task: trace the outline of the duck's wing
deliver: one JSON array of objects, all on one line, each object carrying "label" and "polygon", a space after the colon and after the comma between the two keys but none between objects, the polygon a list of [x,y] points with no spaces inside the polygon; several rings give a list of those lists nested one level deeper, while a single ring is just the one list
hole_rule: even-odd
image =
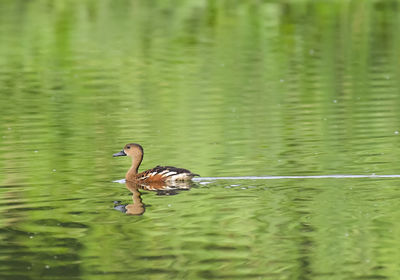
[{"label": "duck's wing", "polygon": [[199,176],[198,174],[194,174],[190,171],[186,169],[174,167],[172,166],[157,166],[154,168],[150,169],[138,174],[137,176],[137,180],[150,181],[162,181],[189,180],[195,176]]}]

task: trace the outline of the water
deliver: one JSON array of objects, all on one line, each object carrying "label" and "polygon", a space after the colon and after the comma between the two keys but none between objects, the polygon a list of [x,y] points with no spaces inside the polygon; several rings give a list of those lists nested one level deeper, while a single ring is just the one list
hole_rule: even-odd
[{"label": "water", "polygon": [[[396,279],[398,275],[399,220],[400,128],[399,77],[400,39],[397,1],[178,1],[14,1],[4,0],[0,5],[0,279],[266,279]],[[140,143],[146,151],[141,170],[160,165],[174,165],[202,175],[192,185],[167,189],[119,184],[129,166],[129,159],[111,157],[130,141]]]}]

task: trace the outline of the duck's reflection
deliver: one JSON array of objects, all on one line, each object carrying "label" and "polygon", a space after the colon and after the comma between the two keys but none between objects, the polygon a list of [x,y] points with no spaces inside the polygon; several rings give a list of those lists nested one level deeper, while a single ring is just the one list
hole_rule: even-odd
[{"label": "duck's reflection", "polygon": [[120,206],[119,202],[113,202],[116,204],[114,208],[129,215],[142,215],[145,211],[145,205],[142,201],[141,194],[140,190],[153,191],[157,192],[157,195],[174,195],[179,193],[179,190],[189,190],[193,184],[192,182],[175,182],[171,183],[163,182],[146,182],[148,183],[126,181],[125,183],[127,188],[132,194],[132,198],[133,204],[121,205]]}]

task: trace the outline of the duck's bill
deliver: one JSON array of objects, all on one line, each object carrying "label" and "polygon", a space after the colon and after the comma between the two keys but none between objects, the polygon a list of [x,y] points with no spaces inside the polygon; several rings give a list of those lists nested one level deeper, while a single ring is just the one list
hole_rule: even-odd
[{"label": "duck's bill", "polygon": [[117,153],[113,154],[113,157],[123,156],[127,156],[127,155],[124,151],[123,149],[122,151],[121,151]]}]

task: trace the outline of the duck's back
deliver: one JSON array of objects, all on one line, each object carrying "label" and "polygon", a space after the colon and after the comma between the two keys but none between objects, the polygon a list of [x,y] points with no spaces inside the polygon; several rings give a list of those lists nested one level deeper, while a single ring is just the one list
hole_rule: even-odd
[{"label": "duck's back", "polygon": [[180,181],[186,181],[190,180],[195,176],[199,176],[198,174],[194,174],[190,171],[186,169],[169,166],[156,166],[156,167],[137,174],[135,179],[140,181],[149,182],[154,182],[161,181],[165,182]]}]

